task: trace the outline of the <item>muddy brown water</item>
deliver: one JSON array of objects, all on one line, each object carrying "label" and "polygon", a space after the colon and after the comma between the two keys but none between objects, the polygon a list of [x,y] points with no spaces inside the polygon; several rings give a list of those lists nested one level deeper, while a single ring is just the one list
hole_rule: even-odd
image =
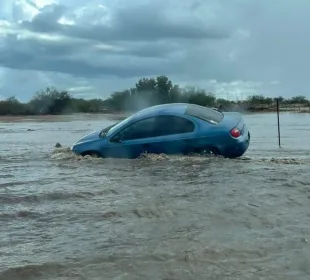
[{"label": "muddy brown water", "polygon": [[[98,279],[138,280],[143,279],[165,280],[210,279],[301,279],[310,280],[310,114],[281,114],[282,149],[277,148],[277,135],[276,118],[275,114],[255,114],[244,116],[252,135],[250,148],[242,158],[234,160],[210,157],[150,155],[134,160],[122,160],[83,158],[71,154],[67,148],[77,139],[90,131],[107,126],[114,121],[112,116],[75,116],[41,120],[28,118],[22,120],[0,119],[0,280],[35,279],[49,280]],[[58,141],[65,147],[58,149],[53,147]]]}]

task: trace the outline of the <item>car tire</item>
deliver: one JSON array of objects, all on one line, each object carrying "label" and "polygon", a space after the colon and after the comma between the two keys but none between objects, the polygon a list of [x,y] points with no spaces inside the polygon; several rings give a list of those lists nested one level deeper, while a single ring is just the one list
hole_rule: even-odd
[{"label": "car tire", "polygon": [[218,156],[220,155],[220,151],[217,148],[213,147],[203,147],[205,148],[201,148],[199,152],[202,155],[211,155]]},{"label": "car tire", "polygon": [[82,154],[83,157],[88,155],[89,156],[94,157],[92,158],[96,158],[100,157],[100,154],[94,151],[87,151]]}]

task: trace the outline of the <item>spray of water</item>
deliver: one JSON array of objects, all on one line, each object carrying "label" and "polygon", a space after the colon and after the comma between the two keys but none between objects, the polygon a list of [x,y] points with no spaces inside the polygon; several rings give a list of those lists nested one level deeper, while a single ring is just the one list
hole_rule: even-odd
[{"label": "spray of water", "polygon": [[[265,157],[255,157],[243,156],[239,158],[235,159],[228,159],[223,157],[210,154],[206,155],[196,154],[195,153],[184,156],[185,155],[170,155],[162,154],[142,153],[138,158],[129,160],[151,161],[168,161],[172,162],[183,161],[206,162],[215,161],[219,162],[228,161],[244,162],[245,165],[248,162],[252,162],[266,164],[280,164],[291,165],[310,164],[310,158],[279,157],[278,158],[272,157],[271,158]],[[53,150],[50,156],[51,160],[77,161],[96,162],[101,162],[109,160],[128,160],[128,159],[99,158],[95,156],[91,156],[89,155],[83,156],[73,153],[69,147],[63,147],[61,146]]]}]

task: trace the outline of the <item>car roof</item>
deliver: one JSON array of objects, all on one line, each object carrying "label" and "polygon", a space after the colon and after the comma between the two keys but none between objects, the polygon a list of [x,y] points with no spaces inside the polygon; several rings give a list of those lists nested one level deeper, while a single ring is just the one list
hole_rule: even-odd
[{"label": "car roof", "polygon": [[171,103],[167,104],[164,104],[152,106],[147,108],[143,109],[135,114],[134,114],[133,118],[137,119],[159,115],[165,114],[169,114],[173,115],[176,114],[180,115],[184,114],[189,104],[183,103]]}]

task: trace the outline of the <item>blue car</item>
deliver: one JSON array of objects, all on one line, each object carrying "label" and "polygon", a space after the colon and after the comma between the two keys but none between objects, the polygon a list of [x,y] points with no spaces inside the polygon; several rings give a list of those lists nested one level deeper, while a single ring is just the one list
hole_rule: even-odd
[{"label": "blue car", "polygon": [[233,112],[221,112],[214,109],[192,104],[182,103],[172,103],[154,106],[144,109],[121,121],[105,128],[86,135],[73,144],[71,150],[76,153],[82,155],[94,155],[99,157],[128,158],[132,159],[138,157],[143,153],[168,154],[184,154],[195,153],[220,155],[229,158],[234,158],[242,156],[248,149],[250,141],[250,134],[241,114]]}]

